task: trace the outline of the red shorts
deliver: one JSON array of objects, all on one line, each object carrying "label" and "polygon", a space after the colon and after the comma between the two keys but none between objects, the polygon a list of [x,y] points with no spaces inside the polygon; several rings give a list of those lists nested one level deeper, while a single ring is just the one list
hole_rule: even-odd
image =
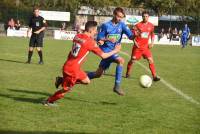
[{"label": "red shorts", "polygon": [[69,88],[71,88],[75,85],[76,81],[81,81],[87,78],[87,74],[83,71],[82,70],[78,70],[76,71],[75,72],[75,73],[68,75],[70,74],[65,72],[67,71],[63,71],[63,81],[62,85],[64,90],[69,90]]},{"label": "red shorts", "polygon": [[138,60],[143,56],[143,58],[147,58],[145,59],[150,58],[152,57],[152,54],[150,50],[148,49],[140,49],[136,47],[133,47],[132,50],[132,57],[135,57],[137,61]]}]

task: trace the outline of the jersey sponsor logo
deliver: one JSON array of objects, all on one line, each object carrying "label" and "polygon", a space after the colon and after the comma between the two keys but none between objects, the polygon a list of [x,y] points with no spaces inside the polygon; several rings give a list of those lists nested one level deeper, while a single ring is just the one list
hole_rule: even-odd
[{"label": "jersey sponsor logo", "polygon": [[113,39],[114,38],[117,42],[120,38],[120,34],[108,34],[107,37],[109,39]]},{"label": "jersey sponsor logo", "polygon": [[148,38],[149,32],[142,32],[141,35],[142,38]]}]

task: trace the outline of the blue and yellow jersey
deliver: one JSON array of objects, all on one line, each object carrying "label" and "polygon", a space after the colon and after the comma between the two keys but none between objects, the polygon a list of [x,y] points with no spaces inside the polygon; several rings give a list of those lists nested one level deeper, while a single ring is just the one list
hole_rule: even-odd
[{"label": "blue and yellow jersey", "polygon": [[120,44],[122,39],[122,35],[125,34],[126,34],[128,38],[131,38],[133,35],[131,31],[128,27],[124,22],[120,22],[116,24],[113,24],[112,21],[108,21],[108,22],[102,24],[100,28],[100,30],[97,36],[97,41],[102,40],[100,39],[111,38],[115,38],[117,42],[113,43],[109,41],[105,41],[103,45],[100,46],[100,47],[104,52],[108,52],[112,51],[115,47],[115,45]]}]

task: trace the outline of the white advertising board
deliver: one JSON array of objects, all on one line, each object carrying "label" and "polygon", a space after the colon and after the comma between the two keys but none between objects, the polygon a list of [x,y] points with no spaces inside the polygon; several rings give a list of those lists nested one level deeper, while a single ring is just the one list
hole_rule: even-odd
[{"label": "white advertising board", "polygon": [[66,12],[54,11],[48,11],[40,10],[40,16],[41,16],[46,20],[62,21],[70,21],[70,12]]},{"label": "white advertising board", "polygon": [[54,39],[63,40],[73,40],[74,36],[78,33],[75,31],[66,31],[58,30],[54,30]]},{"label": "white advertising board", "polygon": [[[7,31],[7,36],[11,36],[20,37],[27,37],[27,34],[28,28],[21,28],[18,30],[8,28]],[[28,34],[29,38],[31,36],[31,32],[29,32]]]},{"label": "white advertising board", "polygon": [[[159,36],[155,35],[154,44],[163,45],[180,45],[180,39],[178,40],[172,40],[170,41],[171,40],[166,37],[168,36],[165,36],[159,40],[158,41],[158,37]],[[133,41],[128,39],[129,38],[125,35],[123,35],[122,38],[122,43],[133,43]],[[150,43],[150,40],[149,41]]]},{"label": "white advertising board", "polygon": [[200,36],[192,36],[192,46],[200,46]]},{"label": "white advertising board", "polygon": [[[141,21],[142,21],[142,16],[128,15],[126,15],[125,22],[126,24],[130,24],[134,25]],[[156,16],[149,16],[149,22],[151,22],[154,26],[158,26],[158,17]]]}]

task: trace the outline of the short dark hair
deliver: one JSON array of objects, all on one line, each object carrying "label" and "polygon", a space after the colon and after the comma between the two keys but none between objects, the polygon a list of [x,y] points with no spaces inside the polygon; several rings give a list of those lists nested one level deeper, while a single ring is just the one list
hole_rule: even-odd
[{"label": "short dark hair", "polygon": [[34,6],[33,9],[33,13],[36,9],[37,10],[41,9],[37,6]]},{"label": "short dark hair", "polygon": [[125,18],[125,13],[123,9],[124,8],[118,7],[114,9],[113,14],[116,15],[118,13],[116,12],[121,12],[124,16]]},{"label": "short dark hair", "polygon": [[142,16],[144,16],[144,14],[148,14],[149,16],[149,12],[145,10],[145,11],[142,12]]},{"label": "short dark hair", "polygon": [[97,22],[95,21],[87,21],[87,23],[85,25],[85,31],[89,31],[90,28],[95,27],[97,26]]}]

